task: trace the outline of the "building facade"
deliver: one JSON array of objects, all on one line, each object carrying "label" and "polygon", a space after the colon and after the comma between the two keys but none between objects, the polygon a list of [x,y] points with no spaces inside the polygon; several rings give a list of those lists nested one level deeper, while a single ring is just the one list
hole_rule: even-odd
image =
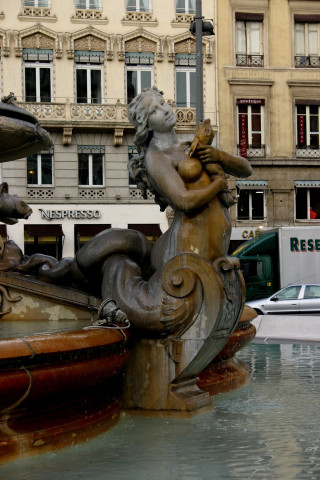
[{"label": "building facade", "polygon": [[[35,115],[52,136],[53,146],[50,150],[2,165],[2,181],[8,182],[11,194],[16,194],[27,202],[34,211],[30,218],[15,225],[2,226],[2,234],[16,242],[25,253],[42,252],[58,257],[74,255],[75,251],[92,236],[107,227],[135,228],[142,231],[153,241],[169,227],[166,212],[160,212],[151,195],[145,200],[129,175],[127,167],[128,158],[136,153],[133,141],[134,129],[127,118],[127,105],[141,89],[155,85],[164,92],[164,97],[174,108],[178,120],[176,130],[181,139],[192,138],[195,127],[195,39],[189,32],[190,22],[195,13],[195,0],[99,0],[13,0],[0,5],[1,98],[14,91],[19,105]],[[214,129],[218,132],[216,81],[216,45],[214,37],[203,39],[205,96],[204,103],[205,115],[210,117]],[[215,2],[208,2],[202,11],[207,18],[216,18]]]},{"label": "building facade", "polygon": [[320,146],[319,139],[320,87],[320,2],[311,0],[218,0],[216,31],[219,92],[219,118],[220,146],[227,151],[247,157],[253,166],[253,175],[247,180],[230,179],[230,185],[233,192],[238,195],[238,206],[231,210],[233,229],[233,240],[242,241],[257,234],[261,228],[271,228],[279,226],[293,226],[320,225]]},{"label": "building facade", "polygon": [[[156,206],[151,195],[145,200],[129,175],[127,167],[128,158],[137,152],[133,143],[134,129],[127,119],[127,105],[142,88],[155,85],[164,92],[164,97],[174,108],[177,118],[176,130],[181,140],[191,139],[195,131],[196,40],[189,32],[190,22],[195,16],[195,0],[71,0],[64,3],[58,0],[14,0],[0,4],[0,97],[14,92],[20,106],[33,113],[51,134],[54,146],[49,151],[2,165],[1,178],[9,184],[11,193],[23,198],[33,209],[32,217],[15,225],[1,226],[1,235],[14,240],[27,255],[39,250],[57,257],[72,256],[83,243],[103,229],[111,227],[140,229],[153,241],[168,228],[168,215]],[[204,117],[209,118],[216,134],[213,144],[231,153],[247,157],[253,166],[253,175],[245,180],[230,178],[229,187],[239,201],[230,211],[233,228],[231,249],[265,229],[280,226],[320,225],[320,146],[319,142],[320,80],[320,0],[202,0],[203,18],[213,19],[215,33],[214,37],[203,37]]]}]

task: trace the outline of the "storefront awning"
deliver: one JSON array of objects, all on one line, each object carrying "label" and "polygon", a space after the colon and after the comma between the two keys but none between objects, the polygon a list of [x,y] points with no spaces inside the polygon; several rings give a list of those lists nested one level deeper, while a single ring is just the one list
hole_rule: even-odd
[{"label": "storefront awning", "polygon": [[26,232],[28,236],[64,236],[64,235],[61,224],[45,224],[41,225],[25,225],[25,232]]},{"label": "storefront awning", "polygon": [[129,224],[128,227],[129,229],[133,229],[138,231],[142,233],[147,236],[159,236],[163,235],[158,224]]},{"label": "storefront awning", "polygon": [[76,225],[75,226],[75,234],[81,237],[92,237],[104,230],[107,229],[111,228],[111,224],[78,224]]}]

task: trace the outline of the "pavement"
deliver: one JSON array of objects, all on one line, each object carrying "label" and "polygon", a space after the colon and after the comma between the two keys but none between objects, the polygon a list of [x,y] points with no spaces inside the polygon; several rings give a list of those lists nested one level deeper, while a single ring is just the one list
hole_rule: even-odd
[{"label": "pavement", "polygon": [[281,343],[288,342],[309,343],[307,344],[320,342],[320,315],[310,315],[306,316],[300,315],[260,315],[253,319],[252,324],[256,327],[257,333],[254,342],[259,343]]}]

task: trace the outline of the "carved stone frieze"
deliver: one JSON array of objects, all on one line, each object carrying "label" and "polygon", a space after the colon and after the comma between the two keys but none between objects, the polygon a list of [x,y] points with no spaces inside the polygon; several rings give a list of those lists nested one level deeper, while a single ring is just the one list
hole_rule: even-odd
[{"label": "carved stone frieze", "polygon": [[62,58],[62,52],[63,34],[55,32],[49,29],[44,27],[39,23],[27,29],[18,31],[14,30],[15,54],[16,57],[22,56],[22,48],[48,49],[53,49],[56,58]]},{"label": "carved stone frieze", "polygon": [[72,34],[66,32],[67,48],[67,57],[70,59],[74,59],[74,50],[105,51],[106,59],[109,60],[113,60],[114,42],[114,35],[107,35],[91,26]]},{"label": "carved stone frieze", "polygon": [[106,41],[96,37],[92,35],[88,35],[83,37],[76,40],[75,39],[74,45],[74,49],[77,50],[81,50],[100,51],[104,51],[106,48]]},{"label": "carved stone frieze", "polygon": [[141,27],[134,31],[124,35],[117,35],[118,45],[118,60],[125,60],[125,52],[151,52],[155,53],[155,57],[156,61],[160,62],[163,60],[164,42],[164,37],[158,36],[151,33],[147,31]]},{"label": "carved stone frieze", "polygon": [[[173,62],[175,58],[175,53],[179,53],[196,54],[196,45],[195,38],[188,32],[184,33],[176,36],[167,36],[166,38],[168,49],[168,61]],[[203,58],[206,63],[211,63],[213,60],[213,41],[205,38],[203,38]]]},{"label": "carved stone frieze", "polygon": [[10,32],[5,30],[0,29],[0,45],[2,52],[3,56],[9,56],[10,54]]}]

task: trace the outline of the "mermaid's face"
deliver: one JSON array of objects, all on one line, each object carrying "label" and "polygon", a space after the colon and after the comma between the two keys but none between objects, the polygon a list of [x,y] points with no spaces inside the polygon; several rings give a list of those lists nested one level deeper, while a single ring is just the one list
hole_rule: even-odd
[{"label": "mermaid's face", "polygon": [[164,133],[170,132],[176,123],[176,118],[171,106],[166,103],[161,95],[155,94],[151,96],[151,100],[149,96],[149,102],[147,107],[148,113],[148,129],[155,132]]}]

